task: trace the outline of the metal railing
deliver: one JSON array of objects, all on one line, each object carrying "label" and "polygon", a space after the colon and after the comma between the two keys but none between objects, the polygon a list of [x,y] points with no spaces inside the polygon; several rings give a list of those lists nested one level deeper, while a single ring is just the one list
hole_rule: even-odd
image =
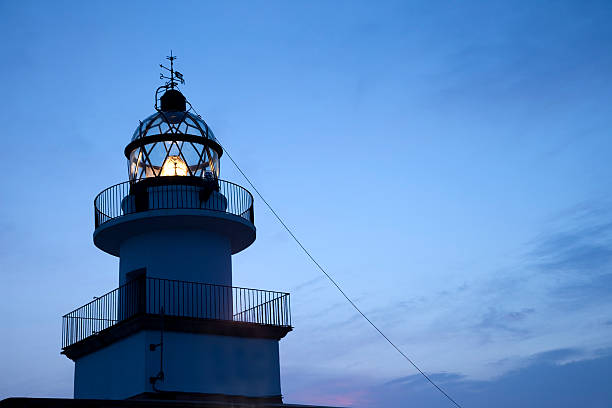
[{"label": "metal railing", "polygon": [[179,183],[151,185],[145,187],[129,181],[120,183],[112,186],[99,193],[94,200],[95,228],[108,221],[124,215],[145,211],[163,209],[201,209],[219,211],[239,216],[254,224],[253,198],[251,192],[236,184],[223,180],[214,180],[214,185],[190,185],[186,180],[184,184]]},{"label": "metal railing", "polygon": [[62,349],[92,336],[121,322],[140,315],[158,315],[162,313],[166,316],[185,317],[200,319],[208,319],[287,327],[291,326],[289,293],[183,281],[153,278],[141,278],[129,282],[110,292],[63,316],[62,329]]}]

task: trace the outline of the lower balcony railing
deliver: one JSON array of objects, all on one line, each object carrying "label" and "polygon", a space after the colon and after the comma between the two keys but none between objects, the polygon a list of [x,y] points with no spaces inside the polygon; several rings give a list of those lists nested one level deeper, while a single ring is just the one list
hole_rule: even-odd
[{"label": "lower balcony railing", "polygon": [[130,282],[114,290],[63,316],[63,329],[62,348],[68,347],[78,342],[112,327],[123,321],[142,315],[157,315],[238,322],[237,324],[250,324],[291,327],[289,294],[287,293],[164,279],[152,278],[141,278]]}]

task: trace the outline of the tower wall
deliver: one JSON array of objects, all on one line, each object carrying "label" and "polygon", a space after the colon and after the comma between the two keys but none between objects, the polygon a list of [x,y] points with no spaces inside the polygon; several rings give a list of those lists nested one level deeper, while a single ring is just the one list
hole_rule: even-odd
[{"label": "tower wall", "polygon": [[[159,391],[261,397],[281,396],[278,340],[272,339],[238,337],[175,332],[164,332],[163,366],[165,378],[156,385]],[[148,379],[157,375],[160,369],[160,348],[150,352],[149,345],[159,343],[160,339],[160,331],[145,330],[132,335],[75,361],[75,381],[74,398],[126,399],[145,393],[156,393]]]},{"label": "tower wall", "polygon": [[142,331],[112,344],[96,352],[75,360],[74,391],[74,398],[126,399],[139,390],[145,389],[147,379],[143,376],[147,358],[145,344],[147,336],[146,332]]},{"label": "tower wall", "polygon": [[230,241],[227,236],[203,229],[177,228],[169,227],[144,233],[129,238],[122,242],[120,248],[120,268],[119,285],[127,282],[126,274],[145,267],[148,277],[207,283],[232,286],[231,252]]},{"label": "tower wall", "polygon": [[[279,350],[277,340],[241,337],[237,337],[170,332],[164,335],[164,363],[165,381],[159,384],[159,388],[182,392],[194,392],[215,394],[238,395],[256,397],[277,396],[281,394],[280,383]],[[149,372],[156,373],[159,367],[159,351],[147,355],[147,363],[152,364]],[[159,333],[149,332],[153,339],[158,339]]]}]

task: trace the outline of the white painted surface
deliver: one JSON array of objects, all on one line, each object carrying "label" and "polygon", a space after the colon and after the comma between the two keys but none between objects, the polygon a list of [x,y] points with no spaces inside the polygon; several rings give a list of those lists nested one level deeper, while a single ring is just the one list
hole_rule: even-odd
[{"label": "white painted surface", "polygon": [[[159,384],[160,389],[175,391],[213,393],[253,396],[271,396],[280,395],[280,377],[278,341],[274,340],[171,332],[165,334],[164,367],[166,378],[164,382]],[[152,371],[158,370],[159,354],[155,351],[153,358],[148,358],[153,364]]]},{"label": "white painted surface", "polygon": [[120,244],[120,286],[126,281],[125,274],[140,268],[146,268],[148,277],[207,283],[232,286],[231,253],[229,237],[211,231],[181,227],[169,228],[145,232],[140,235],[129,237]]},{"label": "white painted surface", "polygon": [[75,364],[74,398],[124,399],[136,394],[138,390],[145,390],[145,380],[144,374],[147,356],[145,347],[146,339],[146,332],[142,331],[112,344],[102,349],[78,359]]},{"label": "white painted surface", "polygon": [[[252,397],[277,396],[281,394],[278,344],[276,340],[222,336],[172,332],[165,332],[164,337],[164,366],[165,380],[157,384],[158,389],[167,391],[251,396]],[[142,331],[76,361],[74,398],[123,399],[146,392],[153,391],[148,379],[159,372],[160,365],[160,350],[149,351],[149,343],[159,343],[159,331]]]},{"label": "white painted surface", "polygon": [[253,243],[256,237],[256,230],[253,224],[244,218],[226,212],[202,209],[156,209],[122,216],[110,220],[97,227],[93,234],[94,244],[100,249],[114,256],[120,256],[120,246],[125,240],[145,233],[162,230],[178,228],[187,229],[196,229],[216,233],[228,237],[230,241],[232,255],[245,249]]}]

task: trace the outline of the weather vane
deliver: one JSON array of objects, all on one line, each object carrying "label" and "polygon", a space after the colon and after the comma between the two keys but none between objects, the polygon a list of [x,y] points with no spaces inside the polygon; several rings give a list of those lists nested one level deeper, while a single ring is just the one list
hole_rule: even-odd
[{"label": "weather vane", "polygon": [[173,55],[171,50],[170,56],[165,57],[170,61],[170,68],[165,67],[163,64],[160,64],[160,67],[166,70],[170,73],[169,77],[163,74],[165,72],[160,73],[160,79],[165,79],[169,81],[166,82],[166,86],[172,89],[179,84],[175,81],[177,81],[184,85],[185,82],[183,76],[180,72],[174,70],[173,66],[173,62],[178,58]]}]

